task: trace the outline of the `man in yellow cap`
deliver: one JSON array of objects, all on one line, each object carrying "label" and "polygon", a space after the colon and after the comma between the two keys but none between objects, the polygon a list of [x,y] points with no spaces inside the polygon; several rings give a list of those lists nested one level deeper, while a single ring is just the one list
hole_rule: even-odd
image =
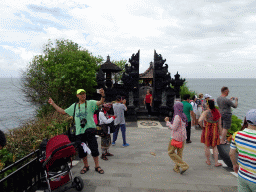
[{"label": "man in yellow cap", "polygon": [[78,104],[74,103],[69,107],[65,110],[60,107],[54,103],[54,102],[50,97],[48,101],[56,110],[57,111],[62,114],[67,114],[75,117],[76,135],[76,141],[78,145],[79,158],[83,158],[84,166],[82,170],[79,172],[82,174],[86,173],[89,169],[89,167],[87,157],[87,152],[84,151],[82,145],[81,147],[82,142],[87,143],[93,157],[95,164],[95,169],[98,173],[103,174],[104,172],[99,165],[99,156],[98,145],[97,141],[95,137],[95,130],[96,126],[93,117],[95,110],[97,110],[99,106],[103,104],[105,100],[105,94],[103,89],[104,88],[100,89],[99,94],[101,94],[101,99],[100,101],[92,100],[86,100],[86,91],[83,89],[78,89],[76,93],[77,99],[78,97],[79,101]]}]

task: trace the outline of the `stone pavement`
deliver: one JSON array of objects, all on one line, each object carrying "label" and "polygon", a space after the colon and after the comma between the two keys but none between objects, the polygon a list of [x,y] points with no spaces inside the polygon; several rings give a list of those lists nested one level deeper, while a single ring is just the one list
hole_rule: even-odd
[{"label": "stone pavement", "polygon": [[[204,146],[200,141],[200,137],[201,131],[192,128],[191,137],[192,143],[185,146],[183,154],[183,159],[189,164],[190,168],[182,175],[173,171],[174,164],[168,155],[167,150],[169,142],[170,132],[164,124],[164,123],[144,121],[145,122],[127,122],[127,142],[131,145],[123,149],[122,142],[121,132],[119,132],[118,139],[115,146],[111,146],[109,151],[115,155],[107,161],[100,159],[100,165],[106,173],[102,175],[94,171],[94,162],[91,156],[88,158],[90,167],[89,171],[83,175],[79,173],[83,165],[81,161],[71,169],[74,176],[80,176],[84,182],[84,192],[138,192],[136,191],[151,192],[159,191],[164,192],[195,192],[202,191],[233,192],[237,191],[237,178],[226,169],[222,167],[214,167],[214,161],[212,156],[212,165],[209,166],[205,163],[206,159],[204,155]],[[67,191],[72,192],[76,191],[74,188]],[[100,137],[98,140],[100,147]]]}]

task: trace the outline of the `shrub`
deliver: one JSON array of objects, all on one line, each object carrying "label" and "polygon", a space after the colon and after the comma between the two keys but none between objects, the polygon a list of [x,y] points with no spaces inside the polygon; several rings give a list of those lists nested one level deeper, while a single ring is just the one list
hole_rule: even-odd
[{"label": "shrub", "polygon": [[180,93],[179,91],[181,99],[183,99],[183,96],[187,94],[189,94],[191,98],[195,95],[199,95],[194,91],[190,91],[188,87],[187,88],[187,83],[185,80],[184,84],[180,87]]},{"label": "shrub", "polygon": [[62,134],[70,125],[72,117],[70,117],[67,115],[64,116],[56,112],[55,112],[48,115],[43,118],[39,118],[35,120],[32,120],[24,124],[21,128],[10,130],[6,136],[7,140],[7,146],[0,151],[0,160],[1,158],[0,166],[0,170],[10,165],[14,162],[18,160],[39,148],[40,144],[45,137],[49,139],[56,135]]}]

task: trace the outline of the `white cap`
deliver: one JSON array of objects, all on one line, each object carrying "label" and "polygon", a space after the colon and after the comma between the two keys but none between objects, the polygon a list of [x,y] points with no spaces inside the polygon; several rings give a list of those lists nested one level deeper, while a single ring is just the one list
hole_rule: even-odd
[{"label": "white cap", "polygon": [[211,98],[212,96],[208,94],[205,94],[204,97],[207,98]]}]

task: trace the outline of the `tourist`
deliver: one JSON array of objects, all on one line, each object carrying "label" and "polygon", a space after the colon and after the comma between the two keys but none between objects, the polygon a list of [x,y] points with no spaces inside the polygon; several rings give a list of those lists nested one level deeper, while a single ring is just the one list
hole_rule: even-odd
[{"label": "tourist", "polygon": [[[231,107],[236,108],[237,108],[238,104],[238,98],[231,97],[230,99],[225,98],[228,96],[229,92],[229,91],[228,87],[222,87],[221,90],[222,95],[217,98],[217,103],[221,114],[222,128],[223,128],[222,130],[220,144],[228,144],[226,137],[228,130],[229,129],[231,128],[231,124],[232,114]],[[235,99],[235,103],[231,102]]]},{"label": "tourist", "polygon": [[[79,100],[78,104],[75,103],[65,110],[60,107],[54,103],[54,102],[50,97],[48,101],[50,103],[49,104],[53,106],[56,110],[58,112],[62,114],[67,114],[71,116],[75,115],[76,137],[76,141],[78,145],[79,158],[83,158],[83,160],[84,166],[80,172],[82,174],[86,173],[89,169],[88,161],[87,156],[87,152],[85,152],[81,144],[87,143],[93,157],[95,165],[95,171],[101,174],[104,174],[104,172],[99,165],[99,156],[98,145],[97,141],[95,137],[95,129],[96,127],[93,116],[95,111],[98,107],[99,106],[103,104],[105,99],[105,94],[103,89],[100,89],[101,99],[100,101],[90,100],[86,100],[86,93],[84,89],[78,89],[76,93],[76,95]],[[75,107],[76,104],[76,109]]]},{"label": "tourist", "polygon": [[0,130],[0,151],[6,144],[6,138],[4,133],[2,133],[4,132]]},{"label": "tourist", "polygon": [[185,114],[187,118],[188,124],[187,122],[186,130],[187,136],[186,143],[192,143],[191,139],[190,141],[191,131],[191,116],[193,116],[194,115],[192,106],[189,102],[190,100],[190,96],[189,94],[185,94],[183,98],[183,102],[182,100],[183,106],[183,111]]},{"label": "tourist", "polygon": [[152,95],[150,89],[149,90],[148,88],[147,93],[144,99],[144,106],[146,103],[146,107],[148,111],[148,115],[150,118],[151,114],[152,100],[153,100]]},{"label": "tourist", "polygon": [[205,98],[202,103],[203,108],[203,112],[204,111],[208,110],[208,107],[207,102],[212,96],[208,94],[205,94],[204,96]]},{"label": "tourist", "polygon": [[[204,96],[201,92],[198,96],[198,99],[196,101],[197,106],[197,110],[196,119],[198,120],[200,117],[202,113],[203,109],[203,104],[202,106],[203,100],[203,96]],[[197,126],[196,124],[196,128],[199,128],[200,127],[199,123]]]},{"label": "tourist", "polygon": [[102,132],[103,130],[104,136],[101,137],[101,142],[102,154],[101,159],[106,160],[108,160],[107,156],[113,156],[113,154],[109,153],[109,148],[111,144],[110,128],[111,127],[107,125],[113,122],[116,117],[117,116],[109,116],[108,112],[112,106],[112,104],[106,103],[107,104],[103,104],[102,110],[99,113],[99,124],[101,127]]},{"label": "tourist", "polygon": [[126,127],[125,122],[124,111],[127,111],[127,108],[125,104],[126,104],[126,100],[124,99],[119,95],[116,97],[116,101],[113,105],[114,115],[116,115],[116,117],[114,121],[115,126],[116,124],[116,129],[114,133],[113,134],[113,140],[112,145],[115,145],[116,140],[117,140],[119,129],[121,128],[122,135],[123,141],[123,145],[121,146],[126,147],[130,145],[126,142]]},{"label": "tourist", "polygon": [[197,100],[197,96],[195,94],[192,98],[192,101],[189,103],[192,105],[193,111],[194,112],[191,120],[192,120],[191,125],[192,126],[196,126],[198,123],[197,115],[198,113],[197,107],[198,108],[196,101]]},{"label": "tourist", "polygon": [[[201,136],[201,143],[205,144],[204,148],[205,148],[206,163],[207,165],[211,165],[210,156],[210,147],[214,148],[213,149],[213,154],[215,162],[215,166],[217,167],[222,166],[222,164],[218,162],[218,151],[217,147],[220,143],[219,133],[220,133],[222,129],[221,126],[221,117],[219,112],[215,107],[214,101],[212,100],[208,100],[207,107],[208,109],[202,113],[201,117],[199,119],[199,123],[201,127],[203,127],[203,130]],[[204,120],[205,125],[204,128],[202,123]]]},{"label": "tourist", "polygon": [[[178,102],[174,104],[174,114],[171,122],[169,122],[169,117],[165,117],[166,125],[170,127],[169,128],[171,131],[171,136],[168,148],[168,154],[173,161],[174,161],[175,165],[173,169],[176,172],[182,174],[189,168],[188,164],[182,160],[183,149],[184,149],[186,137],[186,130],[187,118],[185,114],[183,112],[183,104],[180,102]],[[180,142],[181,145],[179,149],[179,147],[173,145],[172,140]],[[175,152],[177,149],[177,155],[176,152]]]},{"label": "tourist", "polygon": [[[246,114],[246,119],[248,124],[248,128],[246,128],[242,131],[239,131],[234,134],[231,142],[229,155],[233,165],[234,172],[239,174],[238,175],[238,192],[255,192],[256,190],[256,160],[255,156],[256,152],[256,142],[255,144],[256,138],[256,109],[250,109]],[[236,151],[238,151],[238,159],[236,159]]]}]

